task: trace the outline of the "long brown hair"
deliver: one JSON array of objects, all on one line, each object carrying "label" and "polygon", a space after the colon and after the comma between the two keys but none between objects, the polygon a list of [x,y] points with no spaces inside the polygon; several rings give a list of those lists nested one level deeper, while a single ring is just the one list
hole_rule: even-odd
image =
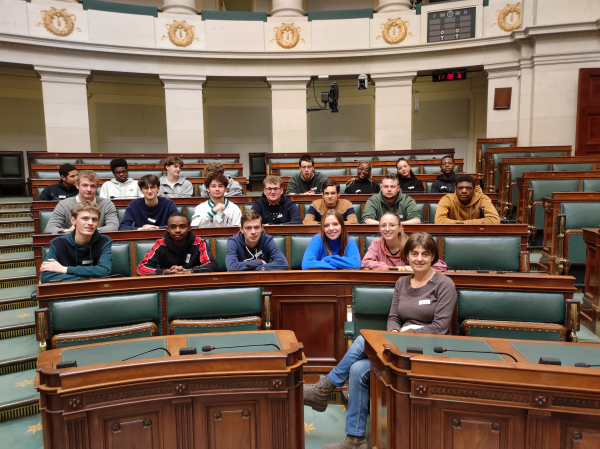
[{"label": "long brown hair", "polygon": [[400,253],[402,259],[403,249],[409,237],[405,234],[404,229],[401,223],[401,220],[398,214],[394,212],[389,211],[385,213],[384,213],[380,219],[380,220],[387,215],[394,217],[397,221],[400,228],[399,231],[399,255]]},{"label": "long brown hair", "polygon": [[325,224],[326,218],[333,215],[341,226],[341,234],[339,238],[340,242],[340,256],[344,256],[345,252],[348,242],[348,237],[343,218],[341,214],[334,209],[330,209],[324,213],[321,220],[321,238],[326,249],[327,255],[331,255],[332,253],[330,249],[328,241],[325,235]]}]

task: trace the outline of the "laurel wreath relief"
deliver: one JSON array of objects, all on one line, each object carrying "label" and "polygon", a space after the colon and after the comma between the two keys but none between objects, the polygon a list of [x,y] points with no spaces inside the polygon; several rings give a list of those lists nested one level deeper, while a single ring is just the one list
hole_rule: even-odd
[{"label": "laurel wreath relief", "polygon": [[[522,17],[522,11],[521,2],[513,5],[507,4],[503,9],[496,12],[498,18],[497,23],[491,26],[497,25],[502,31],[511,32],[520,29],[521,25]],[[507,20],[510,14],[510,21]]]},{"label": "laurel wreath relief", "polygon": [[400,17],[395,19],[388,19],[387,22],[380,25],[381,29],[382,29],[381,34],[376,37],[376,39],[382,38],[387,43],[391,45],[395,45],[403,42],[408,35],[413,35],[408,30],[409,21],[402,21]]},{"label": "laurel wreath relief", "polygon": [[[186,47],[192,44],[194,40],[199,41],[200,39],[195,36],[195,26],[188,24],[185,20],[181,21],[174,20],[172,24],[167,24],[166,27],[169,40],[176,46],[181,47]],[[167,36],[162,36],[161,40],[167,38]]]},{"label": "laurel wreath relief", "polygon": [[43,26],[47,31],[56,36],[61,37],[66,37],[73,33],[76,30],[81,32],[81,29],[75,27],[76,16],[74,14],[70,14],[66,9],[57,9],[52,7],[48,10],[41,10],[42,21],[35,26]]},{"label": "laurel wreath relief", "polygon": [[282,22],[281,26],[274,28],[275,36],[270,42],[275,41],[281,48],[288,49],[294,48],[300,41],[307,42],[300,36],[301,28],[297,27],[293,23],[287,24]]}]

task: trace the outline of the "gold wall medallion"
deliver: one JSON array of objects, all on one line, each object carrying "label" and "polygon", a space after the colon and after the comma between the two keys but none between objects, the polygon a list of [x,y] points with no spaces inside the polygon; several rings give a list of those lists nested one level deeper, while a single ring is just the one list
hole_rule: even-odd
[{"label": "gold wall medallion", "polygon": [[294,48],[300,41],[307,42],[300,36],[301,28],[295,26],[294,23],[287,24],[282,22],[281,26],[274,28],[275,36],[270,42],[276,41],[276,42],[281,48],[288,49]]},{"label": "gold wall medallion", "polygon": [[400,17],[395,19],[388,19],[387,22],[380,25],[381,29],[382,29],[381,34],[376,37],[376,39],[382,38],[387,43],[391,45],[395,45],[403,42],[408,35],[413,35],[408,30],[409,21],[402,21]]},{"label": "gold wall medallion", "polygon": [[520,29],[522,20],[522,11],[521,2],[513,5],[507,4],[503,9],[496,12],[498,18],[497,23],[491,26],[497,25],[502,31],[511,32]]},{"label": "gold wall medallion", "polygon": [[[174,20],[172,24],[167,24],[166,28],[168,32],[168,37],[171,42],[176,46],[181,47],[186,47],[192,44],[194,40],[199,41],[201,40],[195,36],[195,26],[188,24],[185,20],[181,21]],[[162,39],[168,38],[167,36],[163,36]]]},{"label": "gold wall medallion", "polygon": [[66,37],[72,34],[76,30],[81,32],[81,29],[75,27],[76,16],[74,14],[70,14],[66,9],[57,9],[52,7],[48,10],[41,10],[42,21],[35,26],[43,26],[47,31],[56,36],[61,37]]}]

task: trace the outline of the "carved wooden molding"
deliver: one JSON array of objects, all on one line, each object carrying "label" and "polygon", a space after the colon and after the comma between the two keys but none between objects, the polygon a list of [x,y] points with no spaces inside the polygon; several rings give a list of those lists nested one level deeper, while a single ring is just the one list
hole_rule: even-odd
[{"label": "carved wooden molding", "polygon": [[133,398],[150,397],[164,395],[172,395],[172,385],[167,385],[152,387],[136,389],[125,391],[119,391],[111,393],[107,393],[85,396],[85,404],[89,405],[101,403],[114,402],[126,400]]},{"label": "carved wooden molding", "polygon": [[463,397],[467,398],[491,400],[504,402],[529,403],[530,401],[529,395],[524,393],[501,391],[493,391],[468,388],[460,388],[436,386],[430,386],[430,396],[442,396]]},{"label": "carved wooden molding", "polygon": [[578,398],[574,398],[554,396],[551,401],[553,406],[564,407],[593,409],[600,410],[600,400],[594,400]]},{"label": "carved wooden molding", "polygon": [[268,380],[264,379],[259,380],[249,380],[215,381],[211,381],[195,382],[190,385],[190,392],[214,390],[244,389],[274,389]]}]

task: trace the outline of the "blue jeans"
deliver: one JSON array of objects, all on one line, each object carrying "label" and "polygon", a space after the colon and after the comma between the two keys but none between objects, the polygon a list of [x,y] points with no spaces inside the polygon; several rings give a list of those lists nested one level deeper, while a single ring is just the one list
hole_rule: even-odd
[{"label": "blue jeans", "polygon": [[341,361],[327,376],[328,380],[337,387],[344,385],[345,381],[349,379],[348,393],[349,393],[345,430],[346,434],[361,437],[365,436],[369,402],[370,366],[370,362],[364,351],[364,346],[365,342],[363,337],[359,336],[354,342]]}]

